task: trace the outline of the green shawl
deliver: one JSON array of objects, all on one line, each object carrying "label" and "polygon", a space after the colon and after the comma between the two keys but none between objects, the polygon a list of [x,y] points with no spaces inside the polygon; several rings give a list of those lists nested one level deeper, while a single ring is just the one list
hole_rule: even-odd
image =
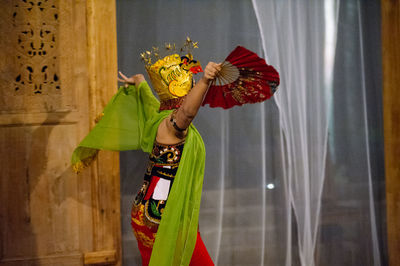
[{"label": "green shawl", "polygon": [[[194,126],[190,125],[187,135],[180,163],[157,233],[149,266],[164,266],[189,265],[196,241],[205,161],[205,147],[200,135]],[[106,106],[101,119],[74,151],[71,160],[72,165],[75,171],[79,171],[90,164],[100,149],[119,151],[139,149],[150,154],[152,150],[159,123],[170,114],[172,110],[158,112],[159,103],[152,93],[146,81],[137,86],[121,87]]]}]

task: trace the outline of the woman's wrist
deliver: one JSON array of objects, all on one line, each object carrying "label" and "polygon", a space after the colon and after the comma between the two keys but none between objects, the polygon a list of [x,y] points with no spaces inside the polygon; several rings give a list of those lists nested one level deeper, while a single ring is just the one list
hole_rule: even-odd
[{"label": "woman's wrist", "polygon": [[211,80],[211,79],[206,78],[204,75],[203,76],[200,80],[199,82],[201,82],[208,86],[210,84]]},{"label": "woman's wrist", "polygon": [[146,81],[147,80],[141,80],[143,81],[140,81],[138,85],[134,85],[139,89]]}]

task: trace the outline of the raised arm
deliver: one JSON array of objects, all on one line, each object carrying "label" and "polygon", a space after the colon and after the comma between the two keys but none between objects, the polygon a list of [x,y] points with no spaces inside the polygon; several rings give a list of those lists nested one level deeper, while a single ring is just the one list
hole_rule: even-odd
[{"label": "raised arm", "polygon": [[164,120],[160,125],[158,129],[157,136],[157,141],[161,143],[170,144],[174,144],[179,142],[183,140],[186,134],[186,130],[196,115],[200,107],[204,97],[207,91],[211,81],[215,78],[217,74],[221,69],[220,64],[209,62],[205,68],[203,77],[200,80],[190,91],[186,96],[180,108],[179,108],[169,117]]}]

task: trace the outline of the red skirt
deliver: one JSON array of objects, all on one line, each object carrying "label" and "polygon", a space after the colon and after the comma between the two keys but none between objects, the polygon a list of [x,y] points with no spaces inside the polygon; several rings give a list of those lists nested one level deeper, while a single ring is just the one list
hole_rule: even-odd
[{"label": "red skirt", "polygon": [[[132,215],[131,224],[138,243],[138,247],[141,254],[143,266],[148,266],[151,257],[152,249],[155,239],[158,227],[153,224],[147,222],[144,216],[144,206],[139,204],[138,208],[134,208],[132,211]],[[214,264],[202,240],[199,232],[198,231],[196,243],[193,254],[191,259],[190,266],[213,266]]]}]

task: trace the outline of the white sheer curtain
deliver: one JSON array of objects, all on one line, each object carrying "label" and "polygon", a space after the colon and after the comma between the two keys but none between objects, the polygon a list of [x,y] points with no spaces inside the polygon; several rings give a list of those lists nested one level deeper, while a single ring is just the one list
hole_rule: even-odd
[{"label": "white sheer curtain", "polygon": [[286,204],[287,228],[286,242],[287,254],[285,265],[292,265],[291,221],[296,220],[298,243],[298,252],[301,265],[314,266],[314,257],[319,221],[323,186],[325,178],[325,168],[328,138],[328,122],[332,89],[333,64],[335,53],[335,42],[337,23],[337,4],[332,1],[258,1],[254,0],[253,3],[259,23],[264,52],[269,63],[276,66],[282,77],[281,89],[274,98],[279,108],[282,166]]},{"label": "white sheer curtain", "polygon": [[[372,1],[263,0],[243,1],[238,0],[168,1],[155,0],[141,1],[117,0],[119,69],[129,74],[144,73],[144,68],[139,59],[140,52],[165,42],[179,42],[188,36],[200,43],[195,55],[204,65],[209,61],[222,61],[236,45],[242,45],[266,57],[268,62],[276,67],[281,75],[281,85],[273,99],[262,104],[250,105],[226,110],[202,108],[194,122],[205,141],[207,153],[204,189],[200,217],[200,230],[204,241],[216,265],[386,265],[382,126],[379,3]],[[126,152],[121,154],[121,177],[123,244],[124,265],[140,265],[140,258],[129,222],[130,206],[142,180],[147,156],[139,152]]]},{"label": "white sheer curtain", "polygon": [[[383,181],[382,153],[372,155],[370,146],[381,149],[376,142],[371,144],[368,121],[381,122],[380,96],[369,103],[367,93],[374,93],[381,91],[379,50],[368,53],[365,49],[371,36],[364,36],[378,33],[372,23],[365,22],[372,19],[379,27],[379,2],[365,1],[339,1],[335,0],[317,1],[297,1],[285,0],[277,1],[253,0],[261,34],[264,52],[270,63],[278,67],[282,77],[281,89],[275,98],[279,109],[283,179],[285,183],[287,226],[286,265],[298,264],[291,254],[298,252],[299,265],[381,265],[382,259],[379,240],[375,204],[374,183]],[[332,221],[321,221],[321,208],[333,206],[343,213],[331,218],[337,219],[349,210],[345,206],[337,207],[344,202],[366,213],[352,218],[367,220],[357,222],[366,232],[357,232],[359,248],[352,246],[355,253],[349,258],[337,259],[327,253],[317,258],[317,251],[325,248],[318,238],[319,231]],[[363,172],[364,176],[359,181],[365,189],[359,189],[355,194],[343,199],[334,199],[323,196],[323,191],[330,191],[333,187],[323,188],[328,184],[335,182],[327,179],[336,177],[331,174],[336,170],[326,168],[327,163],[334,167],[342,167],[348,171],[343,178],[353,186],[353,178]],[[340,146],[342,141],[334,135],[335,131],[354,144],[344,148]],[[339,125],[345,120],[358,124],[356,132],[352,132],[353,125]],[[337,155],[345,157],[350,161],[338,160],[334,160]],[[339,65],[344,56],[348,57],[344,65]],[[363,258],[363,248],[368,251],[368,256]],[[340,114],[334,110],[339,108],[346,110]],[[376,73],[372,76],[368,76],[367,72],[372,70]],[[375,128],[377,136],[382,137],[380,130]],[[372,9],[378,13],[369,18]],[[295,238],[298,251],[293,250]],[[336,46],[338,37],[343,45]],[[378,87],[367,86],[370,81]],[[290,229],[295,222],[296,232]],[[350,185],[343,183],[343,191]],[[342,149],[343,155],[337,152],[338,147]],[[339,99],[347,97],[348,101],[343,102]],[[356,158],[345,154],[353,153]],[[336,252],[330,254],[345,256]],[[350,98],[358,98],[354,103]],[[380,47],[375,42],[375,49]],[[349,47],[353,51],[345,51]],[[347,67],[347,72],[341,71]],[[357,202],[350,202],[356,198]]]}]

